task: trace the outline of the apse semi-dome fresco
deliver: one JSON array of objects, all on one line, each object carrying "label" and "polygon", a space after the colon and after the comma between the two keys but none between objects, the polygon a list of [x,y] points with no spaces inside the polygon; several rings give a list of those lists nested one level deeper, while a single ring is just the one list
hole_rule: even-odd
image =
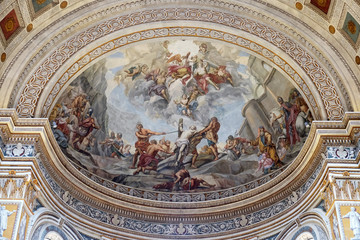
[{"label": "apse semi-dome fresco", "polygon": [[102,178],[130,187],[155,191],[180,192],[211,191],[239,186],[286,168],[296,157],[305,141],[312,123],[312,115],[306,101],[295,87],[288,79],[269,64],[241,49],[225,43],[188,40],[170,40],[137,44],[117,51],[94,64],[82,73],[63,91],[49,117],[55,138],[63,152],[72,163]]}]

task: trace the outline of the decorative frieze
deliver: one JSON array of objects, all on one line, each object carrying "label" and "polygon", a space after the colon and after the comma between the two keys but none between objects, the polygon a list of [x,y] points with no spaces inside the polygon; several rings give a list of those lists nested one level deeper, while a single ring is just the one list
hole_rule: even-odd
[{"label": "decorative frieze", "polygon": [[100,221],[100,222],[128,230],[150,234],[158,234],[172,236],[199,236],[209,234],[217,234],[251,226],[274,217],[288,209],[298,201],[307,191],[312,185],[320,172],[323,165],[319,164],[314,172],[308,180],[298,189],[285,199],[273,205],[258,211],[244,215],[228,220],[202,224],[192,224],[180,223],[176,224],[151,222],[132,219],[127,216],[121,216],[117,213],[106,212],[106,211],[95,208],[72,196],[69,192],[62,189],[48,173],[45,167],[38,157],[38,163],[42,172],[46,180],[55,194],[74,210],[94,220]]},{"label": "decorative frieze", "polygon": [[28,196],[32,195],[32,191],[35,191],[30,182],[31,176],[30,172],[25,173],[21,172],[22,173],[16,173],[15,171],[12,171],[8,172],[0,172],[0,199],[24,199],[29,200],[34,198]]},{"label": "decorative frieze", "polygon": [[358,148],[354,146],[350,147],[338,146],[328,146],[327,149],[327,158],[330,159],[352,160],[356,159],[357,155],[359,152]]},{"label": "decorative frieze", "polygon": [[23,144],[19,143],[15,144],[5,144],[2,140],[1,135],[0,137],[0,148],[5,158],[6,157],[17,157],[15,158],[24,157],[34,157],[35,155],[35,149],[34,145],[28,144]]}]

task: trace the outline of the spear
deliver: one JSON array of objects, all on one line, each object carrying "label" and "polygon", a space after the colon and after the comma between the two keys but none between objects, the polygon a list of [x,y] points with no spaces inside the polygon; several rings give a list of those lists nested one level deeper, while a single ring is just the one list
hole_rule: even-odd
[{"label": "spear", "polygon": [[165,135],[174,133],[178,133],[178,130],[174,131],[165,133]]}]

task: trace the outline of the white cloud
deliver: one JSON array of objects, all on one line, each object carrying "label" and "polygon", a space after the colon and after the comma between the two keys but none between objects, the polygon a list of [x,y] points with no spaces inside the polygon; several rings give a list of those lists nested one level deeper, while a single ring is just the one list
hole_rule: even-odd
[{"label": "white cloud", "polygon": [[248,64],[249,57],[247,56],[240,56],[236,58],[235,61],[235,62],[239,64],[246,65]]},{"label": "white cloud", "polygon": [[117,68],[117,67],[126,65],[130,62],[129,61],[127,58],[123,57],[118,57],[114,58],[108,58],[107,57],[105,66],[111,71],[111,69]]},{"label": "white cloud", "polygon": [[168,50],[174,55],[179,54],[182,56],[184,56],[189,52],[191,53],[190,57],[194,55],[198,52],[199,46],[194,43],[193,41],[189,40],[179,40],[181,41],[176,41],[169,44],[168,46]]}]

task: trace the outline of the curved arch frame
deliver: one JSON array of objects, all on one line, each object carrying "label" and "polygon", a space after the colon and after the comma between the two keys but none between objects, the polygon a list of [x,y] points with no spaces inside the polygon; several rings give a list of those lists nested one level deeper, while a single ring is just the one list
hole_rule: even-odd
[{"label": "curved arch frame", "polygon": [[280,233],[276,238],[276,240],[284,239],[288,239],[295,240],[303,231],[307,230],[303,228],[309,227],[311,228],[313,233],[316,235],[317,239],[322,240],[324,239],[319,237],[319,230],[312,228],[317,225],[317,226],[321,228],[325,233],[327,235],[327,239],[332,239],[328,237],[332,236],[330,230],[331,232],[331,228],[328,225],[329,220],[321,210],[317,209],[316,209],[311,210],[311,211],[303,213],[297,218],[292,222],[287,225]]},{"label": "curved arch frame", "polygon": [[[42,240],[45,236],[46,232],[44,232],[48,227],[52,227],[50,229],[59,233],[65,240],[69,239],[74,240],[83,240],[80,234],[71,226],[67,222],[63,220],[59,214],[48,210],[49,209],[41,208],[34,212],[34,215],[31,217],[29,225],[32,227],[28,229],[26,236],[26,240],[39,240],[37,239],[33,239],[34,235],[38,230]],[[61,228],[60,230],[59,225]]]},{"label": "curved arch frame", "polygon": [[[304,73],[307,74],[307,78],[312,80],[306,84],[314,84],[318,95],[319,94],[326,113],[321,119],[327,118],[332,119],[341,119],[346,109],[346,105],[341,99],[341,95],[331,81],[325,70],[321,66],[305,49],[285,35],[266,26],[245,18],[222,12],[209,11],[202,9],[163,9],[151,10],[150,15],[156,18],[146,22],[156,22],[160,19],[169,21],[182,19],[188,21],[193,20],[191,16],[197,16],[202,13],[206,13],[211,14],[209,20],[209,15],[203,14],[204,20],[209,22],[221,18],[222,25],[242,31],[275,46],[281,51],[286,53],[288,58],[293,60]],[[32,75],[23,88],[15,105],[20,116],[34,116],[36,107],[42,108],[38,104],[39,98],[44,93],[44,89],[48,89],[48,83],[54,81],[53,76],[65,61],[71,60],[72,54],[86,45],[79,46],[71,45],[76,41],[76,37],[82,37],[86,36],[89,42],[96,40],[110,32],[118,31],[116,29],[125,29],[129,31],[125,23],[125,19],[129,18],[129,15],[125,15],[100,24],[85,31],[72,38],[51,54]],[[144,20],[145,11],[131,14],[130,22],[132,26],[139,22],[140,26]],[[298,75],[289,64],[285,69],[289,74],[294,75],[297,80],[301,79],[299,73]],[[174,20],[170,11],[174,11],[182,17],[177,16]],[[277,58],[279,65],[287,65],[282,59]],[[139,36],[139,33],[128,35],[136,40]],[[68,70],[77,72],[78,65]],[[88,59],[84,58],[80,63],[87,64]],[[74,52],[68,56],[63,50]],[[60,82],[68,81],[68,79],[60,78]],[[67,72],[63,70],[64,76],[68,77]],[[111,22],[116,27],[111,29]],[[256,32],[258,27],[262,32]],[[96,54],[95,50],[89,54]],[[100,28],[105,26],[105,31]],[[227,37],[233,37],[229,35],[224,35]],[[215,34],[215,38],[220,35]],[[91,36],[92,32],[96,35]],[[310,103],[314,100],[310,99]],[[308,91],[307,88],[304,92]]]}]

